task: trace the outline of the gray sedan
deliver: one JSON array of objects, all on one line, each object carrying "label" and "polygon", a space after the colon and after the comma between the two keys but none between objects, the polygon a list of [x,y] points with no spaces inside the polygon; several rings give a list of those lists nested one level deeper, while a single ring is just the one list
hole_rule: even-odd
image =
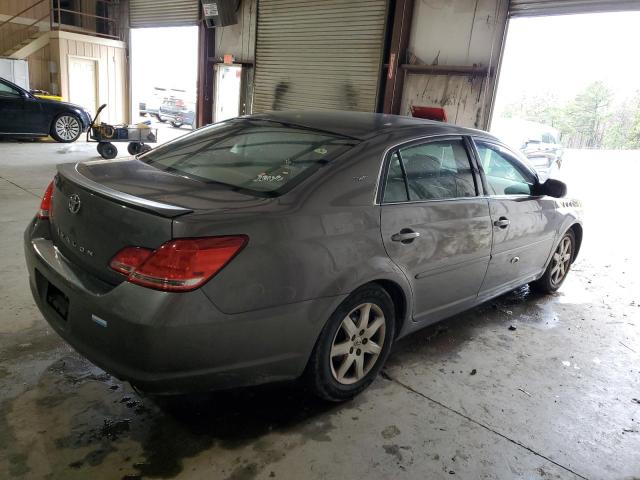
[{"label": "gray sedan", "polygon": [[166,394],[244,386],[304,377],[316,394],[334,401],[348,399],[368,387],[383,366],[396,339],[527,283],[537,290],[551,293],[560,287],[579,251],[583,234],[579,202],[565,199],[566,186],[553,178],[542,184],[525,159],[485,132],[399,116],[338,112],[280,112],[233,119],[198,130],[135,158],[62,165],[43,198],[40,210],[25,232],[25,250],[34,300],[51,326],[73,347],[103,369],[149,392]]}]

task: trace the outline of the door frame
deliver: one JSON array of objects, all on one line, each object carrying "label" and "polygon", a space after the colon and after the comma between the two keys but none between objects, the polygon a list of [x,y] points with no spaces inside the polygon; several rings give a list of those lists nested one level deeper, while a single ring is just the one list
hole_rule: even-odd
[{"label": "door frame", "polygon": [[243,115],[243,94],[245,87],[245,69],[244,65],[237,63],[225,64],[227,63],[215,63],[213,66],[214,88],[212,116],[212,122],[219,122],[216,117],[219,100],[219,95],[223,93],[218,82],[221,69],[229,67],[239,68],[241,73],[240,76],[238,94],[238,116]]},{"label": "door frame", "polygon": [[67,78],[69,97],[69,101],[71,102],[72,79],[71,70],[71,61],[75,59],[85,60],[94,62],[95,68],[95,79],[94,83],[95,103],[93,107],[93,112],[94,116],[98,108],[100,103],[99,95],[100,91],[100,64],[99,59],[93,57],[70,54],[67,54]]}]

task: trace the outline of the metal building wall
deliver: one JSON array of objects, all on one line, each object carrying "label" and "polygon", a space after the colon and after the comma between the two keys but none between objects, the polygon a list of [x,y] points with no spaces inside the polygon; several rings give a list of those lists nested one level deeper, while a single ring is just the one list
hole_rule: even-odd
[{"label": "metal building wall", "polygon": [[253,108],[254,112],[287,109],[328,109],[376,111],[385,29],[387,18],[387,0],[324,0],[320,2],[289,0],[259,0],[258,5],[258,18]]},{"label": "metal building wall", "polygon": [[640,10],[640,1],[636,0],[511,0],[510,10],[509,14],[512,17],[552,15],[573,14],[603,12],[636,10]]},{"label": "metal building wall", "polygon": [[445,109],[449,122],[464,126],[485,129],[489,123],[492,103],[495,95],[496,80],[503,43],[508,11],[508,0],[415,0],[408,55],[399,70],[405,76],[400,115],[410,115],[410,106],[439,106]]},{"label": "metal building wall", "polygon": [[129,7],[129,19],[131,28],[154,27],[185,26],[197,25],[199,17],[200,0],[130,0]]}]

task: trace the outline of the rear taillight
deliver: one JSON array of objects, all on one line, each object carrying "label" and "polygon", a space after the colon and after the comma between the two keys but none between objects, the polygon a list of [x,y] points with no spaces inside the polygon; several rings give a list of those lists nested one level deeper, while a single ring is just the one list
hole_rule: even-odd
[{"label": "rear taillight", "polygon": [[119,252],[110,262],[110,267],[117,272],[128,275],[145,262],[153,252],[153,250],[140,247],[126,247]]},{"label": "rear taillight", "polygon": [[54,183],[52,180],[48,186],[45,191],[42,198],[41,202],[40,207],[37,213],[37,219],[49,219],[52,202]]},{"label": "rear taillight", "polygon": [[154,251],[135,247],[127,247],[119,252],[110,262],[110,267],[115,270],[128,276],[128,281],[142,286],[165,291],[187,291],[195,289],[204,284],[223,268],[247,244],[248,236],[226,236],[224,237],[215,237],[172,240],[164,244]]}]

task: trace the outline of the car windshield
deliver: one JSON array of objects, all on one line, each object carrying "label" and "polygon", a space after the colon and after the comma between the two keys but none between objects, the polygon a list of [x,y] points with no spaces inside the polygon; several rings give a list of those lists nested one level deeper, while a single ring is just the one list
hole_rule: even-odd
[{"label": "car windshield", "polygon": [[270,121],[243,119],[235,119],[208,127],[161,146],[140,157],[142,161],[161,169],[202,181],[226,185],[236,189],[269,196],[276,196],[290,189],[324,164],[336,158],[357,143],[355,139],[312,129]]}]

